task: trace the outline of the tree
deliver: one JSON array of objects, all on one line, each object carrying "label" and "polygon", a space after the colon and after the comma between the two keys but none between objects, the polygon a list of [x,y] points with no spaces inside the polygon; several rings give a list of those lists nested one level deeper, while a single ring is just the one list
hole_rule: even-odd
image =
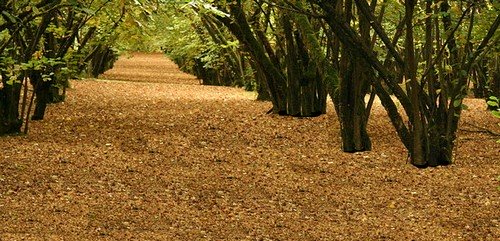
[{"label": "tree", "polygon": [[[405,1],[404,6],[400,6],[404,11],[404,21],[405,31],[404,45],[397,50],[395,44],[390,41],[387,32],[384,28],[381,21],[375,17],[375,8],[370,8],[365,0],[355,0],[356,6],[371,25],[371,29],[377,34],[389,54],[388,57],[393,58],[397,64],[396,73],[383,64],[377,55],[356,31],[345,19],[345,11],[339,13],[336,9],[334,1],[310,1],[322,9],[326,13],[322,17],[330,26],[342,43],[353,51],[357,52],[362,59],[374,69],[379,77],[373,79],[372,83],[403,143],[409,151],[409,156],[413,165],[420,167],[446,165],[452,162],[452,154],[458,123],[463,106],[462,102],[467,92],[467,78],[472,66],[488,46],[500,23],[500,16],[496,18],[489,28],[487,33],[475,47],[473,52],[461,60],[458,56],[458,44],[455,35],[458,28],[462,26],[465,18],[471,14],[472,10],[478,7],[476,2],[467,2],[454,6],[461,14],[453,26],[451,7],[449,1],[444,1],[434,4],[430,1],[426,1],[427,15],[423,18],[432,18],[424,26],[434,33],[434,37],[427,36],[427,48],[426,53],[435,53],[432,57],[428,55],[425,61],[419,61],[419,57],[415,48],[415,33],[418,29],[415,24],[415,1]],[[384,83],[395,96],[401,104],[408,119],[408,124],[403,123],[404,117],[399,113],[395,103],[385,88]],[[403,76],[405,90],[399,85],[397,76]],[[449,56],[444,55],[445,48],[449,51]],[[447,31],[443,39],[442,35],[443,30]],[[445,67],[451,69],[447,72],[443,71]],[[418,63],[425,62],[425,66]]]},{"label": "tree", "polygon": [[[34,54],[36,59],[40,56],[34,53],[38,50],[39,45],[44,33],[48,27],[56,9],[60,6],[61,1],[42,1],[37,4],[31,4],[28,2],[9,2],[3,6],[2,16],[3,20],[0,29],[3,33],[0,48],[2,55],[2,67],[1,71],[3,88],[1,90],[0,107],[2,108],[0,118],[0,134],[4,134],[20,132],[24,116],[20,116],[19,109],[21,94],[21,88],[23,84],[27,87],[27,78],[35,75],[40,70],[40,65],[34,61],[29,62]],[[22,106],[26,108],[26,97]],[[26,63],[22,67],[20,63]]]},{"label": "tree", "polygon": [[[42,0],[37,2],[27,1],[9,1],[0,6],[0,71],[2,84],[0,88],[0,135],[20,132],[24,120],[26,120],[24,132],[28,130],[28,121],[33,100],[37,100],[32,120],[38,120],[43,119],[47,104],[64,98],[64,94],[59,94],[59,89],[66,87],[68,78],[72,77],[81,72],[85,65],[93,59],[98,48],[94,47],[105,45],[103,40],[97,43],[89,41],[97,36],[99,21],[104,21],[111,19],[116,15],[108,15],[111,11],[102,11],[106,8],[117,9],[112,5],[125,6],[125,1],[115,2],[107,0],[84,2],[57,0]],[[34,94],[28,99],[30,85],[32,86]],[[89,23],[97,17],[101,18],[97,21]],[[120,16],[116,23],[120,22]]]},{"label": "tree", "polygon": [[224,24],[250,55],[255,70],[265,77],[273,105],[273,112],[281,115],[302,116],[316,116],[326,112],[326,90],[324,80],[318,71],[318,67],[311,59],[311,54],[304,42],[304,35],[299,27],[288,14],[263,1],[247,2],[233,1],[211,5],[203,1],[197,1],[197,7],[199,14],[210,14]]}]

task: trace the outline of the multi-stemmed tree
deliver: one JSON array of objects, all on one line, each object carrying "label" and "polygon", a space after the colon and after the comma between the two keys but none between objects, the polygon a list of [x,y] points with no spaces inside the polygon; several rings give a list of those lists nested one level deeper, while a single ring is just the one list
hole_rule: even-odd
[{"label": "multi-stemmed tree", "polygon": [[[470,82],[474,85],[475,93],[491,94],[498,90],[498,49],[500,17],[498,13],[498,3],[491,1],[407,0],[403,2],[380,0],[318,0],[192,1],[183,7],[168,1],[114,1],[106,0],[86,2],[58,0],[41,0],[35,3],[28,1],[3,1],[0,5],[0,72],[2,79],[0,90],[0,134],[19,132],[30,105],[27,85],[32,84],[36,98],[35,119],[42,119],[46,103],[53,100],[55,86],[63,86],[68,77],[82,70],[89,61],[93,76],[98,75],[114,56],[107,43],[120,39],[132,39],[134,31],[121,31],[121,35],[114,34],[122,22],[127,30],[136,25],[139,31],[159,31],[164,23],[168,26],[160,33],[167,36],[170,31],[184,32],[182,44],[198,39],[196,48],[175,44],[173,38],[164,42],[170,55],[176,57],[176,61],[197,70],[200,76],[225,84],[248,82],[249,71],[253,73],[263,93],[268,93],[273,104],[272,113],[303,117],[315,116],[325,113],[327,93],[332,97],[339,120],[344,152],[370,151],[371,143],[367,130],[370,110],[376,95],[385,108],[402,142],[408,150],[412,164],[421,167],[450,164],[464,99],[469,93]],[[159,39],[149,32],[150,42]],[[210,40],[210,45],[202,46],[206,39]],[[194,27],[195,31],[178,29]],[[186,55],[177,52],[194,51]],[[194,10],[195,16],[185,13]],[[138,39],[136,45],[143,41]]]},{"label": "multi-stemmed tree", "polygon": [[[35,108],[32,120],[43,120],[46,107],[48,103],[60,101],[63,97],[59,90],[66,86],[68,78],[73,77],[85,68],[86,63],[91,62],[99,51],[99,47],[107,43],[101,38],[107,32],[101,24],[114,20],[118,24],[124,13],[121,9],[125,6],[125,1],[119,2],[108,0],[85,2],[57,0],[43,0],[39,1],[3,1],[0,5],[0,72],[1,76],[0,97],[0,135],[5,134],[20,133],[24,119],[26,120],[25,133],[27,129],[27,121],[33,101],[35,99]],[[33,89],[33,96],[28,99],[29,89]],[[96,17],[101,19],[96,21]]]},{"label": "multi-stemmed tree", "polygon": [[[480,39],[473,41],[471,34],[474,27],[474,21],[472,17],[481,6],[480,1],[460,1],[452,5],[447,1],[405,1],[404,5],[398,6],[402,11],[403,39],[400,43],[391,40],[381,18],[377,18],[375,4],[369,5],[365,0],[354,0],[355,6],[360,11],[360,19],[365,18],[373,31],[380,40],[382,46],[388,54],[386,58],[392,58],[397,63],[395,67],[386,65],[377,53],[349,23],[344,12],[339,12],[336,6],[337,1],[309,1],[322,9],[325,15],[321,16],[344,45],[359,56],[376,71],[378,77],[371,80],[372,84],[386,109],[402,141],[408,150],[412,164],[420,167],[442,165],[446,165],[452,162],[452,153],[461,112],[464,107],[463,100],[467,95],[469,74],[473,65],[479,60],[491,41],[498,43],[498,33],[495,40],[495,33],[500,24],[500,16],[497,16]],[[394,99],[389,96],[391,91],[404,109],[404,115],[399,113]],[[456,39],[460,28],[466,29],[464,39]],[[419,14],[425,19],[422,25],[417,24]],[[424,13],[416,11],[420,9],[425,9]],[[454,16],[454,12],[459,12],[460,16]],[[406,124],[404,118],[409,118]]]},{"label": "multi-stemmed tree", "polygon": [[[446,165],[452,162],[452,153],[461,112],[464,107],[463,100],[467,95],[471,72],[478,71],[477,64],[484,60],[484,53],[498,42],[498,29],[500,22],[498,15],[487,26],[481,25],[481,36],[477,35],[476,15],[498,11],[498,6],[486,1],[420,1],[408,0],[403,3],[387,1],[343,0],[330,1],[314,0],[281,1],[233,1],[217,2],[197,1],[206,9],[199,14],[212,13],[240,42],[256,64],[256,71],[263,71],[272,98],[274,111],[282,114],[302,116],[310,116],[314,113],[323,113],[323,97],[328,89],[333,100],[340,120],[344,151],[351,152],[369,150],[371,145],[366,129],[370,109],[375,94],[380,98],[401,140],[408,150],[412,164],[420,167]],[[365,95],[369,93],[371,97],[366,104]],[[311,96],[318,101],[307,102]],[[394,23],[395,16],[401,17]]]}]

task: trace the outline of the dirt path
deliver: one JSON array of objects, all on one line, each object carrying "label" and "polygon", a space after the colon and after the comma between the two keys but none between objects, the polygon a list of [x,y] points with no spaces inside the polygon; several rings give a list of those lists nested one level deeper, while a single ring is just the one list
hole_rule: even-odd
[{"label": "dirt path", "polygon": [[165,58],[165,55],[160,53],[153,54],[135,53],[131,54],[127,54],[121,57],[119,61],[116,62],[113,69],[109,70],[99,78],[126,81],[132,81],[152,83],[185,84],[186,85],[196,85],[200,83],[196,78],[191,75],[179,71],[178,67],[169,60]]},{"label": "dirt path", "polygon": [[[500,239],[500,185],[496,178],[500,175],[500,147],[491,136],[465,124],[460,134],[455,164],[449,167],[418,170],[405,163],[407,155],[379,105],[375,108],[369,128],[374,144],[373,152],[352,155],[340,152],[337,120],[332,113],[319,117],[298,119],[263,114],[271,107],[269,103],[253,102],[253,94],[235,88],[199,86],[193,77],[179,72],[175,66],[160,55],[137,54],[132,58],[123,58],[100,80],[73,81],[65,103],[50,107],[46,121],[33,123],[29,136],[0,138],[0,240],[496,240]],[[471,109],[465,112],[464,121],[500,132],[497,122],[481,109],[481,101],[468,101]]]}]

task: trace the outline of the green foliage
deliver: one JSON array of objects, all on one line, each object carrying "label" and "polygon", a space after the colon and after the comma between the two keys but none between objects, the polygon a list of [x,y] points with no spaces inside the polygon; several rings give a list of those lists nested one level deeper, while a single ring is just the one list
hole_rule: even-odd
[{"label": "green foliage", "polygon": [[[487,101],[488,106],[492,109],[491,112],[493,116],[500,119],[500,100],[499,98],[495,96],[491,96]],[[497,143],[500,143],[500,140],[498,140]]]},{"label": "green foliage", "polygon": [[[26,109],[28,100],[26,95],[21,94],[22,87],[29,88],[25,85],[21,85],[24,80],[32,85],[36,98],[36,105],[34,119],[42,119],[48,101],[65,99],[59,96],[53,96],[53,89],[60,89],[68,86],[68,80],[75,77],[88,69],[93,72],[97,68],[101,72],[106,69],[101,66],[110,66],[108,62],[112,61],[116,58],[101,58],[99,49],[110,49],[114,41],[114,33],[123,17],[126,0],[117,1],[101,0],[89,1],[59,0],[57,1],[8,1],[1,7],[0,18],[0,68],[1,80],[0,93],[0,135],[11,132],[18,132],[22,122],[31,111]],[[91,63],[100,63],[97,66],[86,67]]]},{"label": "green foliage", "polygon": [[[205,35],[203,39],[197,32],[193,31],[193,26],[187,15],[181,14],[183,15],[171,16],[166,27],[168,31],[164,33],[163,45],[162,47],[163,51],[179,65],[183,71],[194,73],[195,59],[206,58],[208,61],[211,57],[206,54],[209,50],[210,46],[214,46],[214,43],[210,41],[210,38]],[[199,32],[202,29],[198,29]]]},{"label": "green foliage", "polygon": [[[344,69],[338,64],[339,58],[350,45],[341,41],[335,27],[329,26],[326,16],[328,1],[223,1],[205,0],[181,1],[161,0],[27,1],[7,1],[0,9],[0,73],[2,77],[2,87],[14,86],[27,77],[40,76],[38,81],[60,87],[66,85],[69,78],[76,77],[85,71],[97,76],[112,65],[117,53],[128,51],[164,52],[180,66],[183,71],[195,74],[209,84],[244,86],[248,90],[259,89],[254,75],[260,74],[259,83],[267,84],[266,90],[279,87],[284,89],[293,82],[287,79],[292,75],[301,82],[302,94],[307,80],[321,79],[320,83],[326,85],[332,94],[337,91],[339,76],[343,76]],[[391,89],[392,93],[399,93],[400,104],[407,110],[418,109],[432,113],[420,113],[426,124],[442,126],[430,119],[434,116],[459,117],[460,111],[466,108],[462,101],[468,94],[467,81],[475,82],[473,73],[483,71],[478,60],[488,63],[500,54],[499,31],[495,32],[491,42],[478,57],[473,54],[498,15],[499,3],[490,1],[433,1],[431,13],[426,11],[426,1],[416,1],[414,16],[411,22],[416,59],[416,78],[406,78],[405,66],[398,66],[395,56],[387,52],[388,47],[375,32],[373,26],[368,26],[371,45],[368,49],[388,72],[404,84]],[[404,22],[405,1],[386,0],[374,2],[371,10],[385,33],[393,42],[394,48],[401,58],[408,57]],[[339,8],[342,17],[353,15],[345,24],[359,38],[362,23],[357,0],[353,1],[351,8]],[[254,35],[256,44],[250,46],[246,38],[239,38],[228,26],[236,22],[234,6],[238,6],[245,17],[237,25],[248,25],[248,35]],[[422,99],[420,108],[410,108],[406,97],[415,89],[408,86],[414,81],[420,86]],[[412,132],[415,123],[394,125],[402,132]],[[498,99],[491,98],[487,103],[496,108],[492,113],[499,118]],[[426,40],[428,20],[432,21],[431,40]],[[258,65],[259,59],[269,58],[270,64]],[[262,48],[263,54],[256,58],[253,49]],[[374,80],[383,79],[382,72],[377,69]],[[448,38],[453,39],[455,47],[445,46]],[[290,25],[285,31],[284,16],[289,17]],[[275,90],[284,93],[282,100],[295,93]],[[467,66],[473,57],[475,62],[470,65],[477,69],[472,70]],[[444,3],[449,3],[449,10],[441,10]],[[430,43],[430,50],[425,57],[426,43]],[[441,115],[434,115],[436,111],[450,111]],[[485,73],[496,66],[488,64]],[[384,87],[390,88],[390,83],[384,82]],[[279,76],[287,80],[281,84]],[[310,22],[312,26],[298,24]],[[447,127],[450,134],[454,127]],[[452,118],[447,123],[456,122]],[[465,18],[458,20],[463,13]],[[272,71],[279,68],[278,74]],[[413,116],[408,110],[407,116]],[[301,13],[309,11],[310,15]],[[329,69],[324,66],[335,66]]]},{"label": "green foliage", "polygon": [[498,118],[500,118],[500,101],[498,97],[492,96],[488,99],[487,103],[493,110],[491,111],[492,115]]},{"label": "green foliage", "polygon": [[154,52],[160,50],[165,53],[184,71],[195,75],[202,79],[204,84],[245,86],[249,89],[254,89],[253,72],[249,71],[250,67],[243,63],[245,57],[240,49],[240,44],[226,31],[212,22],[207,14],[213,14],[217,16],[225,16],[226,14],[209,4],[202,4],[201,12],[193,11],[198,5],[193,1],[188,3],[168,4],[155,6],[142,3],[128,13],[127,17],[122,26],[126,31],[119,31],[118,42],[121,50]]},{"label": "green foliage", "polygon": [[131,4],[127,4],[124,6],[125,10],[125,14],[120,25],[117,29],[114,36],[117,47],[120,51],[133,51],[154,52],[158,52],[162,46],[164,41],[164,34],[166,31],[166,25],[170,21],[170,17],[173,12],[171,8],[175,5],[170,2],[172,1],[155,1],[141,0],[143,1],[133,0]]}]

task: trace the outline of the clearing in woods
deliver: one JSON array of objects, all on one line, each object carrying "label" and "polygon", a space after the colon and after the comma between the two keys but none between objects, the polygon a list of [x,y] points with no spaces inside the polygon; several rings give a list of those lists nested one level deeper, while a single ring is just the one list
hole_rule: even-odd
[{"label": "clearing in woods", "polygon": [[500,184],[497,179],[500,174],[500,147],[495,137],[477,126],[499,133],[498,121],[486,113],[483,100],[468,100],[469,110],[465,111],[457,146],[455,162],[452,166],[419,170],[406,163],[407,155],[380,105],[376,105],[369,124],[374,151],[352,155],[340,152],[339,124],[330,105],[329,114],[316,118],[292,118],[264,114],[272,107],[269,103],[253,101],[254,94],[236,88],[201,86],[195,78],[179,71],[176,66],[161,54],[135,54],[117,61],[114,69],[102,76],[102,80],[73,80],[65,103],[50,107],[44,121],[32,123],[29,136],[0,137],[0,240],[461,240],[500,240]]}]

